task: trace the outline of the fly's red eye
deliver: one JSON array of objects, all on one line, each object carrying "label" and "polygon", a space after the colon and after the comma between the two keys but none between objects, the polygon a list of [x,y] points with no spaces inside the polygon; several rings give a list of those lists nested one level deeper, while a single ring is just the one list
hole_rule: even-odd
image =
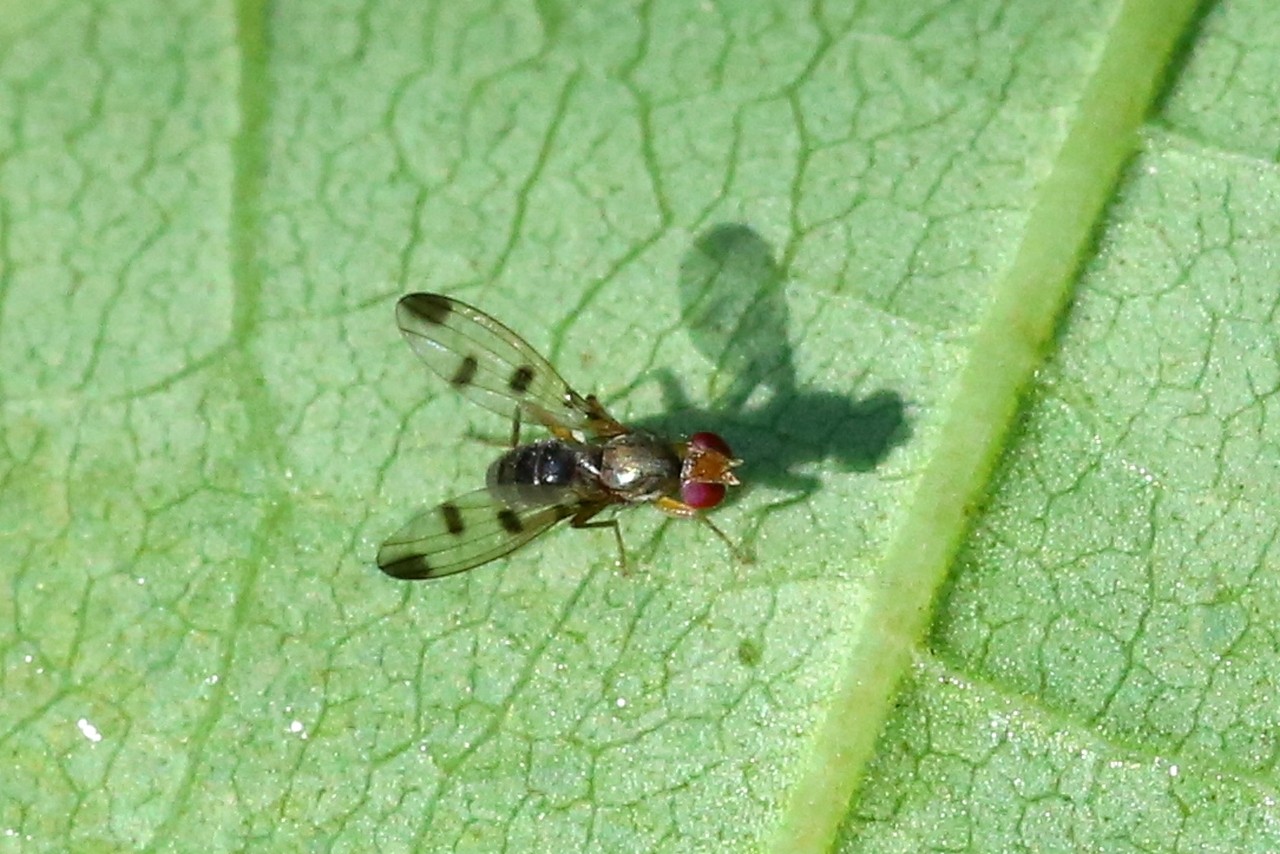
[{"label": "fly's red eye", "polygon": [[721,503],[726,493],[726,488],[723,484],[702,482],[687,482],[681,486],[681,499],[686,505],[700,510],[713,508]]},{"label": "fly's red eye", "polygon": [[717,434],[709,432],[699,432],[692,435],[688,440],[690,447],[702,450],[714,451],[732,459],[733,454],[726,441]]}]

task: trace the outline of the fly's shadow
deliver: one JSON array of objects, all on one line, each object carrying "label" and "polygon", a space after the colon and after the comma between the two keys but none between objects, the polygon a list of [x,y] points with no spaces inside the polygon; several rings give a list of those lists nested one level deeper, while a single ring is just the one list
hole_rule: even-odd
[{"label": "fly's shadow", "polygon": [[[802,387],[796,376],[783,271],[766,242],[753,229],[741,224],[720,224],[701,234],[682,260],[679,277],[683,322],[693,343],[729,382],[709,409],[693,407],[675,377],[668,371],[655,372],[670,414],[660,425],[669,431],[714,430],[730,437],[736,453],[744,459],[744,482],[772,485],[794,493],[781,506],[803,501],[821,485],[820,477],[798,471],[809,464],[825,461],[846,472],[872,471],[892,449],[911,437],[903,397],[890,390],[876,390],[859,398],[855,389],[829,390]],[[848,357],[854,366],[865,357],[855,352]],[[857,386],[856,369],[850,370],[851,386]]]}]

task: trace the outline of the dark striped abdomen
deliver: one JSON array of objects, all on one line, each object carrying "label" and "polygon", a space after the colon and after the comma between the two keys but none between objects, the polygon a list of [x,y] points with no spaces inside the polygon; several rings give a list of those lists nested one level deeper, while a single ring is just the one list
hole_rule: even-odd
[{"label": "dark striped abdomen", "polygon": [[554,439],[548,439],[516,447],[503,455],[490,466],[486,480],[489,491],[509,506],[524,506],[554,502],[560,496],[578,496],[584,477],[592,476],[592,469],[598,470],[599,450]]}]

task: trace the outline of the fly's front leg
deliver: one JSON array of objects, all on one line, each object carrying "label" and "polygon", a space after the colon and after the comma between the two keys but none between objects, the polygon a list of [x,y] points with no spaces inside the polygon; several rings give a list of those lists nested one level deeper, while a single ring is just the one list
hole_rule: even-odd
[{"label": "fly's front leg", "polygon": [[698,511],[694,508],[677,499],[668,496],[664,496],[655,500],[654,504],[658,509],[667,514],[674,517],[687,519],[694,518],[698,518]]},{"label": "fly's front leg", "polygon": [[598,528],[612,528],[615,537],[618,554],[618,565],[623,575],[627,574],[627,561],[625,547],[616,517],[606,520],[592,521],[593,517],[610,505],[607,503],[597,503],[584,506],[571,518],[570,523],[571,527],[579,529]]},{"label": "fly's front leg", "polygon": [[754,563],[754,556],[749,554],[731,540],[729,536],[705,515],[697,509],[669,496],[658,498],[654,503],[661,511],[677,518],[692,519],[701,523],[711,530],[726,546],[734,557],[741,563],[748,564]]},{"label": "fly's front leg", "polygon": [[754,556],[732,541],[728,535],[705,515],[697,515],[693,517],[712,531],[725,545],[739,562],[745,564],[751,564],[755,562]]}]

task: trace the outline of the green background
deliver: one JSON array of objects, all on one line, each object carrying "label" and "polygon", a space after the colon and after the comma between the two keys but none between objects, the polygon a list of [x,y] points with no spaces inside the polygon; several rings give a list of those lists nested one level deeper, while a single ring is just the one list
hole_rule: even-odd
[{"label": "green background", "polygon": [[[0,850],[153,851],[1271,851],[1280,849],[1277,778],[1280,516],[1280,15],[1267,0],[866,3],[283,3],[6,3],[0,33]],[[621,517],[634,566],[620,574],[608,532],[555,531],[510,559],[438,583],[396,583],[372,566],[377,544],[421,507],[476,487],[494,450],[467,435],[504,435],[506,424],[458,398],[416,361],[394,328],[394,299],[414,289],[451,293],[503,319],[626,422],[721,431],[744,457],[745,489],[714,518],[757,557],[739,564],[704,530],[640,508]]]}]

